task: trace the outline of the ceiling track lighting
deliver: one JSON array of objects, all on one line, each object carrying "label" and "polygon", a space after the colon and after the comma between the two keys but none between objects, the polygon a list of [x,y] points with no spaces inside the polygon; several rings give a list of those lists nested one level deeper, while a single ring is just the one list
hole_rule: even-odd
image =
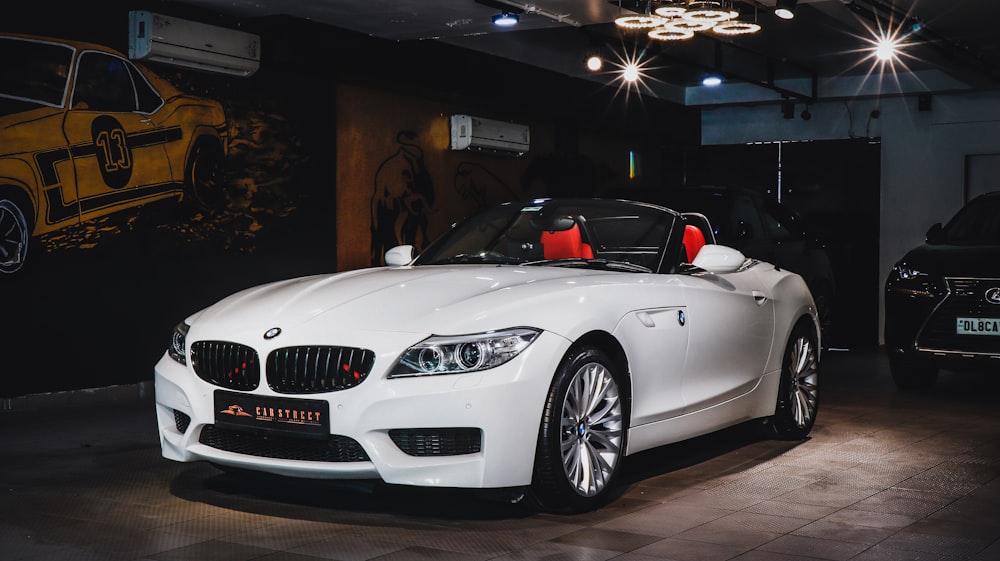
[{"label": "ceiling track lighting", "polygon": [[789,20],[794,19],[797,0],[777,0],[775,5],[774,14],[781,19]]},{"label": "ceiling track lighting", "polygon": [[673,41],[690,39],[698,32],[706,32],[729,36],[757,33],[761,30],[761,26],[755,22],[739,20],[740,13],[733,0],[664,0],[652,11],[652,2],[647,2],[646,15],[626,16],[616,19],[616,23],[621,29],[646,31],[649,38],[659,41]]},{"label": "ceiling track lighting", "polygon": [[723,81],[722,77],[716,74],[710,74],[705,76],[702,80],[702,85],[708,87],[715,87],[721,85]]},{"label": "ceiling track lighting", "polygon": [[499,27],[512,27],[518,24],[519,20],[518,14],[506,11],[503,11],[499,14],[493,16],[492,20],[493,24]]}]

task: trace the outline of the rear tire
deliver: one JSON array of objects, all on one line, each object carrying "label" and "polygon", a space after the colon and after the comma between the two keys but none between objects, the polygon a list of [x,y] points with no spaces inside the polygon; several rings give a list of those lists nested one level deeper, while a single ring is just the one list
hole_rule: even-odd
[{"label": "rear tire", "polygon": [[762,426],[762,436],[786,440],[802,440],[809,434],[814,425],[819,404],[819,353],[816,334],[808,322],[802,321],[793,330],[785,349],[782,362],[781,377],[774,415],[766,419]]},{"label": "rear tire", "polygon": [[8,193],[0,192],[0,278],[11,277],[24,271],[29,261],[29,256],[33,260],[36,246],[32,238],[33,222],[31,208],[24,206],[24,202],[19,202],[20,197],[13,196]]},{"label": "rear tire", "polygon": [[200,210],[211,211],[219,210],[225,207],[228,201],[226,190],[224,174],[224,163],[225,157],[222,147],[214,140],[204,139],[198,141],[192,149],[185,171],[185,195],[190,201],[193,206]]},{"label": "rear tire", "polygon": [[539,432],[532,489],[536,503],[544,509],[560,512],[584,512],[603,506],[613,497],[616,478],[620,471],[625,449],[628,411],[623,374],[605,353],[593,347],[584,347],[569,354],[557,370],[546,400]]}]

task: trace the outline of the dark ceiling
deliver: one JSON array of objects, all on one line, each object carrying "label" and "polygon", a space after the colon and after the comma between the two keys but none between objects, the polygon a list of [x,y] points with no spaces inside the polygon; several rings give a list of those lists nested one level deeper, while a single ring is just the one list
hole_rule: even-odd
[{"label": "dark ceiling", "polygon": [[[436,41],[517,61],[569,76],[611,83],[621,80],[614,60],[638,58],[644,69],[643,89],[651,95],[687,106],[781,102],[785,97],[813,101],[866,97],[1000,89],[1000,34],[995,31],[1000,15],[1000,1],[982,0],[799,0],[795,19],[786,22],[773,15],[774,0],[735,1],[743,20],[754,20],[764,28],[757,34],[727,39],[700,33],[693,39],[681,42],[648,41],[643,33],[621,31],[613,21],[620,16],[642,14],[659,6],[660,2],[588,0],[183,0],[180,2],[236,18],[288,15],[396,42]],[[899,34],[906,47],[893,66],[877,65],[871,55],[872,37],[880,31]],[[586,51],[599,45],[611,64],[598,74],[589,73],[582,64]],[[520,24],[514,29],[500,30],[491,21],[503,8],[520,14]],[[706,88],[699,81],[708,72],[720,72],[726,80],[722,87]]]}]

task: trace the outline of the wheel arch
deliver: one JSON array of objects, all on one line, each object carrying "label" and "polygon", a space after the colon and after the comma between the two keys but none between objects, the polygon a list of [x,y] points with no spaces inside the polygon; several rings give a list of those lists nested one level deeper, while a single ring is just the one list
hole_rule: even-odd
[{"label": "wheel arch", "polygon": [[8,198],[16,203],[21,209],[22,213],[28,213],[24,216],[30,223],[30,228],[32,232],[32,237],[37,228],[39,208],[37,201],[32,195],[32,191],[22,183],[18,181],[13,181],[7,178],[0,177],[0,198]]},{"label": "wheel arch", "polygon": [[563,356],[563,360],[581,348],[588,346],[594,347],[605,353],[613,361],[615,366],[622,375],[622,382],[626,385],[624,389],[627,397],[628,410],[631,411],[632,394],[631,389],[631,374],[627,354],[617,338],[605,331],[595,330],[584,334],[573,343]]},{"label": "wheel arch", "polygon": [[192,132],[191,141],[188,145],[184,161],[184,168],[186,173],[193,157],[196,153],[196,149],[202,145],[208,143],[213,144],[219,148],[224,158],[227,156],[227,144],[214,128],[209,126],[200,126]]}]

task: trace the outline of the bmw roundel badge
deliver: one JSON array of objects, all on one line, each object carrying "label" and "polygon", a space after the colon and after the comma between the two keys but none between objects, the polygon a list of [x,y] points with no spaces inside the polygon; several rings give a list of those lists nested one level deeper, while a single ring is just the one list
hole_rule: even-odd
[{"label": "bmw roundel badge", "polygon": [[680,326],[684,326],[686,322],[686,316],[683,310],[678,310],[677,316],[677,320]]},{"label": "bmw roundel badge", "polygon": [[267,330],[263,335],[264,339],[269,340],[274,338],[281,334],[281,330],[279,327],[274,327]]}]

